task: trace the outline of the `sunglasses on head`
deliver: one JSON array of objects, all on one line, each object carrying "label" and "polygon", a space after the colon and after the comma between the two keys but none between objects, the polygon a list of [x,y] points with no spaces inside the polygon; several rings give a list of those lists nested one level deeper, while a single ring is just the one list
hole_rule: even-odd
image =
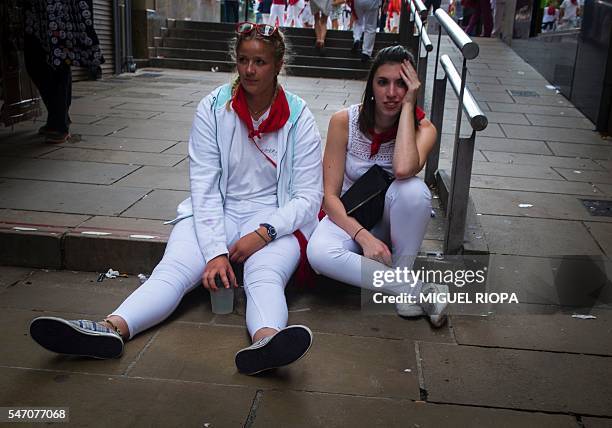
[{"label": "sunglasses on head", "polygon": [[271,25],[265,24],[257,24],[249,22],[241,22],[236,25],[236,33],[241,34],[248,34],[254,30],[260,35],[266,37],[271,37],[277,31],[277,27]]}]

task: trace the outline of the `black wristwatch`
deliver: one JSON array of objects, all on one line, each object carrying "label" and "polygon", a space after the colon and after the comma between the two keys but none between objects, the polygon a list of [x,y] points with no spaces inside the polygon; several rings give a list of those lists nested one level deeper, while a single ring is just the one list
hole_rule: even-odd
[{"label": "black wristwatch", "polygon": [[270,239],[270,241],[272,241],[276,239],[277,235],[276,229],[272,225],[265,223],[263,223],[258,226],[262,226],[266,228],[267,234]]}]

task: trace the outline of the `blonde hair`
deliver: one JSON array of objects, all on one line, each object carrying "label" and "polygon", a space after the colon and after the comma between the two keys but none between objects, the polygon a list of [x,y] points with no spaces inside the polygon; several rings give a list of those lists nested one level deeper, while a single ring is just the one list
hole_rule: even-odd
[{"label": "blonde hair", "polygon": [[[230,46],[229,55],[234,62],[237,62],[237,55],[239,47],[243,41],[258,40],[272,47],[274,51],[274,59],[277,64],[281,64],[281,71],[284,71],[284,66],[287,62],[288,52],[288,46],[283,34],[278,27],[272,36],[263,36],[254,29],[248,33],[237,34],[230,42]],[[231,89],[232,99],[240,83],[240,76],[237,74],[233,77]],[[276,91],[278,91],[278,83],[276,77],[275,81]],[[229,112],[229,101],[226,107]]]}]

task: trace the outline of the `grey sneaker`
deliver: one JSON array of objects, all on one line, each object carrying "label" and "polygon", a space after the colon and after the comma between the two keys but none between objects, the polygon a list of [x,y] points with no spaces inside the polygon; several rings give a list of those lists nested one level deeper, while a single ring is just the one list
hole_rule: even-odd
[{"label": "grey sneaker", "polygon": [[437,328],[443,326],[447,319],[447,313],[448,305],[447,301],[441,302],[436,299],[431,302],[423,302],[424,298],[429,295],[448,294],[449,290],[448,286],[443,284],[438,284],[428,283],[423,285],[419,300],[419,304],[422,308],[424,312],[428,315],[430,323]]},{"label": "grey sneaker", "polygon": [[396,303],[396,311],[399,316],[406,317],[418,317],[422,316],[426,314],[423,308],[419,304],[415,303]]},{"label": "grey sneaker", "polygon": [[303,357],[308,351],[312,343],[312,333],[309,328],[301,325],[293,325],[285,328],[276,333],[275,335],[266,337],[256,342],[250,346],[239,351],[235,357],[235,363],[240,373],[252,375],[271,369],[287,365],[296,361]]},{"label": "grey sneaker", "polygon": [[55,353],[104,359],[121,357],[123,351],[124,344],[120,335],[113,330],[100,323],[87,320],[69,320],[53,317],[38,317],[30,323],[30,335],[39,345],[50,351]]}]

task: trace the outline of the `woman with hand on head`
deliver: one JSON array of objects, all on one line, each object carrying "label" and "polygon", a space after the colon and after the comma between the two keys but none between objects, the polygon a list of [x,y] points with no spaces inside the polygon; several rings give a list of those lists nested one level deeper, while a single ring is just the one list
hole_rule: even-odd
[{"label": "woman with hand on head", "polygon": [[317,225],[322,196],[322,181],[320,136],[313,116],[302,99],[284,90],[276,79],[284,63],[285,48],[284,37],[276,27],[263,24],[239,23],[232,53],[235,57],[238,76],[233,83],[216,88],[198,104],[189,142],[191,196],[180,204],[164,256],[148,280],[102,322],[81,320],[70,321],[49,317],[36,318],[29,329],[34,340],[53,352],[102,358],[119,357],[123,350],[123,341],[159,323],[174,311],[185,294],[202,282],[205,288],[216,291],[215,277],[219,277],[225,288],[237,287],[236,278],[230,262],[244,263],[244,287],[247,300],[246,322],[253,344],[237,353],[235,359],[239,373],[252,374],[289,364],[303,356],[310,347],[313,335],[305,326],[287,326],[288,314],[284,288],[301,261],[305,263],[306,241]]},{"label": "woman with hand on head", "polygon": [[[402,46],[391,46],[380,51],[373,62],[368,78],[362,104],[349,107],[334,114],[330,120],[324,157],[324,209],[327,215],[319,224],[308,245],[308,258],[312,267],[321,274],[352,285],[398,296],[405,293],[418,299],[419,294],[446,292],[445,286],[416,282],[386,284],[383,288],[374,287],[371,281],[364,281],[361,276],[372,277],[374,271],[384,271],[407,268],[411,269],[424,237],[431,212],[431,194],[424,182],[417,177],[436,141],[436,129],[415,104],[420,86],[411,54]],[[382,219],[369,231],[354,218],[348,215],[340,197],[375,163],[396,178],[386,191]],[[402,303],[395,305],[400,316],[416,316],[427,315],[434,326],[441,326],[446,320],[445,305],[437,304]]]}]

